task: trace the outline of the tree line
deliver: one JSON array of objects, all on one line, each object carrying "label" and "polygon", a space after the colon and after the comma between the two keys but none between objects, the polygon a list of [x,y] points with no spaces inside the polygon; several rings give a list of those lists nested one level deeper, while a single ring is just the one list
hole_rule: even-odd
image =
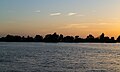
[{"label": "tree line", "polygon": [[6,35],[8,36],[2,37],[0,38],[0,42],[69,42],[73,43],[71,42],[76,43],[82,43],[86,42],[95,43],[115,43],[120,42],[120,36],[118,36],[118,37],[115,41],[115,38],[113,37],[104,36],[106,35],[103,33],[99,36],[95,38],[92,34],[89,34],[86,38],[82,38],[78,36],[64,36],[61,34],[57,34],[56,32],[52,34],[48,34],[44,36],[46,37],[40,36],[42,35],[37,35],[34,37],[27,36],[27,37],[15,35],[16,36],[10,35]]}]

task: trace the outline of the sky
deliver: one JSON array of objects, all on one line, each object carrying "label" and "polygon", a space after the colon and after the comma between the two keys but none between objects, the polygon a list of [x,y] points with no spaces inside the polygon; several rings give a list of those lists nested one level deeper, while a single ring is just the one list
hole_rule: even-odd
[{"label": "sky", "polygon": [[72,36],[78,35],[81,37],[85,37],[89,34],[91,34],[97,37],[98,36],[102,33],[105,33],[107,37],[108,36],[112,37],[112,36],[116,37],[120,35],[120,0],[0,0],[0,36],[4,36],[8,34],[17,35],[28,35],[33,36],[37,34],[43,35],[43,36],[47,34],[56,32],[60,34],[69,35],[74,35]]}]

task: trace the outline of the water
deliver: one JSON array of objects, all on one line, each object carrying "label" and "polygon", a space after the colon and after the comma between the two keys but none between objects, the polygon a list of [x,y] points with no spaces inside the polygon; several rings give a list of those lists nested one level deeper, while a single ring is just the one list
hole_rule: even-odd
[{"label": "water", "polygon": [[4,42],[0,43],[0,72],[120,72],[120,44],[112,44],[96,43],[11,43]]}]

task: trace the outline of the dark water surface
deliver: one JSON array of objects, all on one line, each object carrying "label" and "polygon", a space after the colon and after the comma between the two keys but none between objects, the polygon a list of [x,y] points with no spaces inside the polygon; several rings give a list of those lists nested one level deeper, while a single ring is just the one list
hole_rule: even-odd
[{"label": "dark water surface", "polygon": [[112,44],[96,43],[13,43],[1,42],[0,45],[0,72],[120,72],[120,44]]}]

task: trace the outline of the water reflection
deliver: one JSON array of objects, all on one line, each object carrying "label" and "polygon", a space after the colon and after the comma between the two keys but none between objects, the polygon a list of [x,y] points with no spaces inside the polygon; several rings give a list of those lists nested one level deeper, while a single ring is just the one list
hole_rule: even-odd
[{"label": "water reflection", "polygon": [[119,72],[120,70],[120,51],[119,46],[120,48],[120,44],[110,44],[90,43],[92,44],[86,43],[0,43],[0,71],[3,72]]}]

